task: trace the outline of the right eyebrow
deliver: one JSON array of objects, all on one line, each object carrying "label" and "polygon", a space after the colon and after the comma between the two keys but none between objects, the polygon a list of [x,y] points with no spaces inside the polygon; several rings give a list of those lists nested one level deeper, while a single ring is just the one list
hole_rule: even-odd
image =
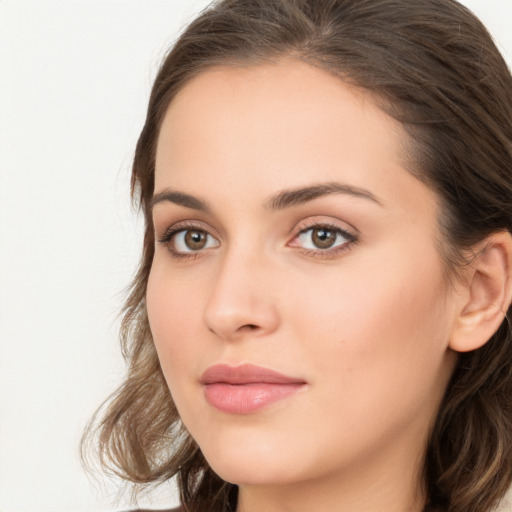
[{"label": "right eyebrow", "polygon": [[181,192],[174,191],[170,189],[166,189],[154,195],[151,200],[150,205],[151,210],[158,204],[164,202],[170,202],[175,204],[207,213],[211,213],[211,209],[206,202],[191,195]]}]

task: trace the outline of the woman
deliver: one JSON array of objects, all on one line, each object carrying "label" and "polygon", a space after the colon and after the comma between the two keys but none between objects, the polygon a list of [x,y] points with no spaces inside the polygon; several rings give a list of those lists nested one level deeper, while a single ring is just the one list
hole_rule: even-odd
[{"label": "woman", "polygon": [[163,482],[177,475],[184,511],[420,511],[483,512],[492,510],[509,487],[512,473],[512,344],[508,317],[512,295],[512,77],[485,28],[466,8],[450,0],[223,0],[204,11],[187,28],[165,60],[156,79],[135,156],[132,184],[147,219],[143,257],[125,309],[122,338],[130,369],[125,383],[105,406],[97,426],[103,465],[138,484]]}]

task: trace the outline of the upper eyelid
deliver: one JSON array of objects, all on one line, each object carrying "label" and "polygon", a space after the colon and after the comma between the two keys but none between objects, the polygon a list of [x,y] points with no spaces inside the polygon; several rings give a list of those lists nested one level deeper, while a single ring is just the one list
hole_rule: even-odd
[{"label": "upper eyelid", "polygon": [[[302,221],[295,224],[288,234],[299,233],[306,231],[315,227],[327,226],[342,231],[358,233],[358,230],[346,222],[342,222],[349,228],[337,224],[337,222],[316,220],[311,219]],[[196,229],[206,231],[211,235],[216,237],[221,236],[213,233],[218,233],[217,229],[213,228],[209,225],[205,225],[204,221],[196,220],[185,220],[169,224],[163,231],[165,233],[172,231],[176,231],[174,232],[190,229]],[[156,224],[155,226],[155,231],[157,231]]]},{"label": "upper eyelid", "polygon": [[349,223],[345,221],[338,219],[333,221],[331,216],[327,216],[330,220],[321,220],[316,217],[323,217],[321,216],[313,216],[313,217],[300,222],[295,225],[291,232],[292,234],[295,230],[297,233],[301,233],[315,227],[327,226],[341,231],[351,235],[355,238],[359,238],[360,234],[359,230]]},{"label": "upper eyelid", "polygon": [[[219,235],[215,234],[216,230],[209,225],[201,221],[197,220],[185,220],[168,224],[162,231],[160,237],[165,236],[166,234],[171,232],[176,233],[182,231],[191,230],[195,229],[206,232],[215,238],[219,238]],[[155,233],[157,230],[156,225],[155,227]]]}]

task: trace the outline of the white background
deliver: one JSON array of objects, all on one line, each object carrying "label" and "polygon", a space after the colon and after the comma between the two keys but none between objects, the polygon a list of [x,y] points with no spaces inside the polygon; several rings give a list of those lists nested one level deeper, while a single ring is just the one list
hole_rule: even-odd
[{"label": "white background", "polygon": [[[95,408],[121,381],[124,369],[117,345],[118,311],[139,256],[142,224],[130,207],[129,196],[130,165],[135,143],[143,122],[151,83],[159,61],[177,34],[208,0],[83,1],[0,0],[0,512],[64,512],[122,510],[130,507],[127,492],[119,498],[115,482],[88,480],[78,461],[78,443],[83,427]],[[512,0],[465,0],[491,30],[510,63],[512,58]],[[171,489],[165,489],[144,503],[155,507],[175,504]]]}]

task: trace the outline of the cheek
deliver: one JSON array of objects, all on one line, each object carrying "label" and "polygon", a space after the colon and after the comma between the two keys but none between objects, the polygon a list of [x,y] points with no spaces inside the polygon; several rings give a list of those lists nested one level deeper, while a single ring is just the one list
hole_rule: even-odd
[{"label": "cheek", "polygon": [[[359,259],[356,265],[341,272],[338,278],[324,281],[318,293],[306,295],[296,305],[294,313],[296,331],[304,339],[316,339],[321,342],[322,352],[318,352],[319,342],[307,356],[313,358],[326,370],[335,363],[353,376],[354,372],[366,378],[371,377],[373,367],[375,376],[395,374],[399,377],[412,374],[418,366],[431,364],[434,372],[446,350],[449,333],[449,323],[442,292],[442,269],[440,261],[436,253],[429,258],[416,259],[409,250],[410,258],[399,258],[400,252],[395,252],[393,258],[385,258],[385,251],[381,251],[379,259]],[[421,270],[417,267],[416,261],[424,261]]]},{"label": "cheek", "polygon": [[194,340],[198,340],[197,328],[200,317],[199,296],[197,283],[186,283],[176,275],[170,280],[168,271],[163,264],[156,259],[149,275],[146,297],[147,313],[154,342],[166,378],[170,386],[170,379],[177,379],[184,370],[190,367],[190,360],[197,351]]},{"label": "cheek", "polygon": [[419,272],[415,263],[395,258],[395,265],[383,259],[364,266],[364,272],[356,272],[355,268],[341,274],[338,279],[324,282],[321,293],[305,295],[295,303],[293,316],[294,322],[293,337],[300,340],[303,349],[302,360],[308,361],[314,387],[318,390],[312,408],[321,416],[330,411],[322,427],[325,431],[325,439],[339,438],[338,448],[343,451],[349,446],[355,447],[374,442],[379,436],[398,431],[413,421],[419,431],[429,424],[444,390],[453,367],[446,350],[449,322],[439,290],[441,271],[435,258]]}]

